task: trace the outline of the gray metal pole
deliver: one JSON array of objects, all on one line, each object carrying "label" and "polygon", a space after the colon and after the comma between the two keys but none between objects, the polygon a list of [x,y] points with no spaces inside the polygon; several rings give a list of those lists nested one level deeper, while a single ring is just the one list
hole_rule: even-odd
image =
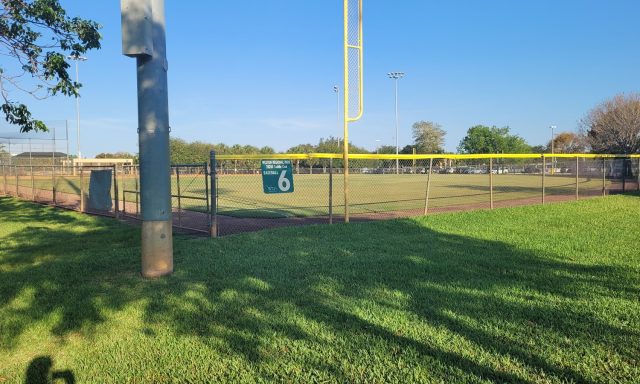
[{"label": "gray metal pole", "polygon": [[164,0],[121,0],[122,16],[123,54],[136,58],[137,70],[138,112],[138,126],[140,169],[142,231],[142,253],[141,257],[142,275],[149,278],[167,275],[173,273],[173,255],[170,166],[169,151],[169,126],[166,47]]},{"label": "gray metal pole", "polygon": [[215,151],[210,151],[210,168],[211,172],[210,179],[210,189],[211,199],[209,219],[210,221],[209,225],[211,237],[218,237],[217,220],[217,189],[216,184],[217,182],[216,177],[217,169],[216,164]]}]

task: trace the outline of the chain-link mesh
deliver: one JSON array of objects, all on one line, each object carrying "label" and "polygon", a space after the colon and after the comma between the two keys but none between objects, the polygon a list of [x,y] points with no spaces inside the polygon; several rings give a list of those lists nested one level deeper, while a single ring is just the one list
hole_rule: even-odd
[{"label": "chain-link mesh", "polygon": [[[349,161],[349,208],[351,221],[375,220],[457,210],[492,208],[572,200],[638,190],[640,157],[551,157],[519,158],[479,156],[475,158],[422,158],[397,160],[389,156],[354,156]],[[340,222],[344,220],[344,173],[342,157],[321,154],[300,156],[282,154],[268,157],[292,160],[293,193],[265,193],[260,158],[220,156],[210,174],[209,164],[175,165],[171,167],[171,189],[174,227],[221,235],[292,225]],[[139,170],[137,166],[41,166],[2,165],[0,169],[0,193],[25,199],[93,213],[141,218]],[[111,171],[110,194],[113,204],[108,211],[96,211],[88,203],[92,171]]]},{"label": "chain-link mesh", "polygon": [[350,118],[356,118],[359,114],[362,107],[361,93],[362,63],[362,55],[361,16],[361,0],[349,0],[347,3],[348,10],[345,16],[346,30],[346,67],[347,87],[345,95],[347,98],[347,116]]}]

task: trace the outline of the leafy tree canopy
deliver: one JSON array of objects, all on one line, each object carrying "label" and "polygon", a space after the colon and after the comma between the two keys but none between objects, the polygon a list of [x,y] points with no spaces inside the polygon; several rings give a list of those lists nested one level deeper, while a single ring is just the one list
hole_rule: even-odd
[{"label": "leafy tree canopy", "polygon": [[439,124],[429,121],[420,121],[412,124],[412,130],[414,142],[417,153],[432,154],[444,153],[444,138],[446,133]]},{"label": "leafy tree canopy", "polygon": [[5,59],[0,67],[0,92],[3,101],[0,106],[7,122],[18,126],[21,132],[36,131],[46,131],[47,127],[42,121],[34,118],[26,105],[13,98],[15,92],[31,95],[38,100],[59,94],[78,97],[81,84],[71,80],[68,71],[70,66],[68,56],[78,57],[90,50],[100,48],[100,27],[96,22],[75,17],[69,17],[57,0],[0,0],[0,55],[6,58],[12,58],[14,65],[8,67]]},{"label": "leafy tree canopy", "polygon": [[462,139],[458,148],[458,152],[470,154],[493,153],[531,153],[531,147],[527,144],[525,140],[517,135],[513,135],[509,133],[509,127],[505,127],[499,128],[495,126],[491,127],[480,125],[469,128],[466,136]]}]

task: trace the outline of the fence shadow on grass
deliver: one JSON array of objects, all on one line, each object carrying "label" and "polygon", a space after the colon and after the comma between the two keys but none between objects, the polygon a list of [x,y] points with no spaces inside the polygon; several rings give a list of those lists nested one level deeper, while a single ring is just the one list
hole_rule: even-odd
[{"label": "fence shadow on grass", "polygon": [[[269,231],[217,240],[176,238],[175,251],[176,274],[168,278],[149,281],[139,278],[139,231],[106,219],[92,218],[96,227],[79,235],[72,215],[65,224],[54,228],[35,227],[7,235],[10,246],[0,246],[0,325],[0,349],[11,350],[29,327],[57,313],[61,314],[49,333],[60,338],[72,333],[95,337],[95,327],[106,321],[102,311],[118,310],[136,301],[149,300],[143,311],[146,335],[167,328],[178,336],[198,337],[204,345],[246,360],[248,364],[303,362],[305,371],[315,370],[340,381],[354,381],[354,372],[342,363],[347,358],[354,364],[373,369],[387,379],[410,380],[412,370],[426,364],[432,379],[448,381],[489,379],[504,382],[530,382],[537,374],[558,381],[595,382],[607,378],[595,377],[576,368],[580,361],[570,360],[560,364],[543,348],[530,340],[570,349],[567,339],[587,349],[606,349],[623,361],[633,361],[638,348],[627,341],[640,339],[640,333],[604,322],[593,309],[582,306],[587,296],[592,299],[637,300],[638,277],[624,267],[592,266],[558,260],[555,255],[523,250],[504,243],[436,232],[411,219],[372,224],[351,224],[348,233],[345,225],[292,228],[279,232]],[[44,208],[1,198],[0,213],[19,224],[42,217]],[[46,221],[66,219],[55,211],[43,213]],[[33,300],[16,303],[24,292],[31,292]],[[397,369],[398,360],[407,361],[409,371]],[[9,213],[12,204],[20,207],[20,215]],[[502,368],[503,362],[519,369]],[[297,356],[287,349],[295,345]]]}]

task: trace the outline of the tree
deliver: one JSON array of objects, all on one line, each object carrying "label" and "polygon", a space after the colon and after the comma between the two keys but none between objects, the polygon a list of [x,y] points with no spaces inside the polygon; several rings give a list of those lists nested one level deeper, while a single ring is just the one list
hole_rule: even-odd
[{"label": "tree", "polygon": [[[554,153],[584,153],[586,148],[585,140],[583,136],[572,132],[561,132],[554,138],[553,143],[553,149]],[[552,147],[552,142],[548,141],[547,147],[549,151]]]},{"label": "tree", "polygon": [[[78,97],[81,84],[71,80],[68,71],[70,65],[67,61],[67,56],[80,56],[90,50],[100,48],[100,27],[96,22],[75,17],[69,17],[60,5],[58,0],[0,0],[0,55],[15,59],[15,70],[8,72],[6,67],[0,65],[0,93],[3,99],[1,108],[7,122],[18,126],[21,132],[36,131],[46,131],[47,127],[42,121],[34,118],[26,105],[14,100],[10,95],[15,91],[25,92],[38,100],[59,94]],[[23,76],[31,76],[36,82],[28,81],[28,86],[21,81]]]},{"label": "tree", "polygon": [[480,125],[469,128],[466,136],[462,139],[458,148],[458,152],[470,154],[491,153],[531,153],[531,147],[527,144],[525,140],[517,135],[511,135],[509,127],[498,128],[494,126],[491,127]]},{"label": "tree", "polygon": [[531,147],[531,153],[539,154],[543,154],[548,152],[548,147],[544,145],[536,145]]},{"label": "tree", "polygon": [[640,152],[640,94],[632,94],[628,95],[620,94],[611,99],[606,101],[592,109],[581,122],[581,130],[586,136],[588,143],[594,153],[604,153],[627,154],[636,153]]},{"label": "tree", "polygon": [[429,154],[444,153],[444,138],[446,133],[439,124],[428,121],[420,121],[412,124],[413,137],[416,150],[417,153],[424,153]]},{"label": "tree", "polygon": [[376,149],[376,153],[379,154],[396,154],[396,147],[391,145],[382,145]]}]

